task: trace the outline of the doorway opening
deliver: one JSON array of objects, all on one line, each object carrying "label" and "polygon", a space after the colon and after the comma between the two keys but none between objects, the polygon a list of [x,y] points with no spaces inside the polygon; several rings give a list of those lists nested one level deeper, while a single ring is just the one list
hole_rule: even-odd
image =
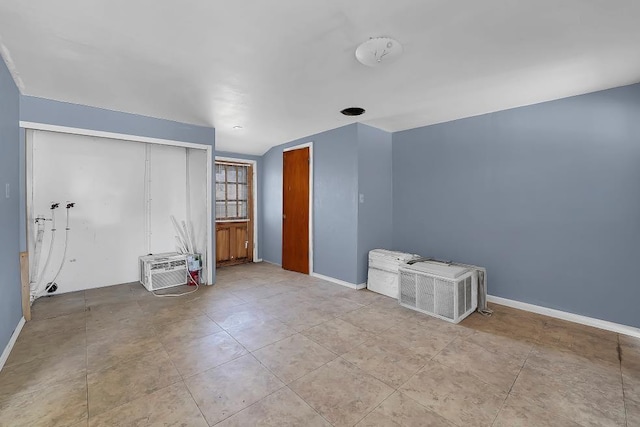
[{"label": "doorway opening", "polygon": [[252,262],[257,259],[257,220],[257,215],[255,199],[256,180],[255,161],[216,157],[215,164],[216,202],[215,206],[216,224],[216,263],[218,267],[234,265]]}]

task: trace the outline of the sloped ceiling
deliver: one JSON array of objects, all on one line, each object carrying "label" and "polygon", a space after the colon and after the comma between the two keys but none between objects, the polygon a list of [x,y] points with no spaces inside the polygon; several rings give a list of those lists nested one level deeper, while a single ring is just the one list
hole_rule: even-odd
[{"label": "sloped ceiling", "polygon": [[[235,1],[191,0],[175,1],[131,0],[3,0],[0,4],[0,48],[24,94],[196,124],[216,127],[218,149],[260,155],[272,146],[358,120],[388,131],[396,131],[638,82],[640,78],[640,1],[634,0],[411,0],[305,0]],[[397,61],[375,69],[357,63],[353,52],[359,44],[375,36],[390,36],[402,42],[405,54]],[[338,111],[349,106],[361,106],[368,111],[358,119],[342,117]]]}]

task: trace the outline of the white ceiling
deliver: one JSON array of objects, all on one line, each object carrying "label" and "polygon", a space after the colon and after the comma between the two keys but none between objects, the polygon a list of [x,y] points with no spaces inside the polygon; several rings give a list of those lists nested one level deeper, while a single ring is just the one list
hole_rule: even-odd
[{"label": "white ceiling", "polygon": [[[1,50],[24,94],[208,126],[216,127],[217,149],[261,155],[272,146],[356,121],[339,115],[339,109],[358,105],[368,110],[358,121],[390,131],[396,131],[612,87],[640,81],[640,1],[634,0],[280,0],[225,1],[203,0],[162,1],[156,0],[0,0],[0,36]],[[380,68],[367,68],[356,61],[354,52],[359,43],[376,36],[390,36],[404,44],[404,54],[397,61]]]}]

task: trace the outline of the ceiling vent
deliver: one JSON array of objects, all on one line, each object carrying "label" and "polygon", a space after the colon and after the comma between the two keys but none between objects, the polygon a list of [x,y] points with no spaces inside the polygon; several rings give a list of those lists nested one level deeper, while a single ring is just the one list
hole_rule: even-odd
[{"label": "ceiling vent", "polygon": [[358,116],[362,115],[365,111],[363,108],[357,107],[350,107],[342,110],[341,113],[346,116]]}]

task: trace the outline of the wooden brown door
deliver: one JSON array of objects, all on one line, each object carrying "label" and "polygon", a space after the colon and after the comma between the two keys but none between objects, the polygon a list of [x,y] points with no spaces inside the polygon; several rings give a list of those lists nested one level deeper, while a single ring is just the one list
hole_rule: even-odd
[{"label": "wooden brown door", "polygon": [[283,203],[282,268],[289,270],[309,274],[309,191],[310,151],[308,147],[283,152]]},{"label": "wooden brown door", "polygon": [[216,266],[221,266],[244,263],[253,261],[253,232],[252,177],[253,173],[251,164],[220,162],[216,161]]}]

